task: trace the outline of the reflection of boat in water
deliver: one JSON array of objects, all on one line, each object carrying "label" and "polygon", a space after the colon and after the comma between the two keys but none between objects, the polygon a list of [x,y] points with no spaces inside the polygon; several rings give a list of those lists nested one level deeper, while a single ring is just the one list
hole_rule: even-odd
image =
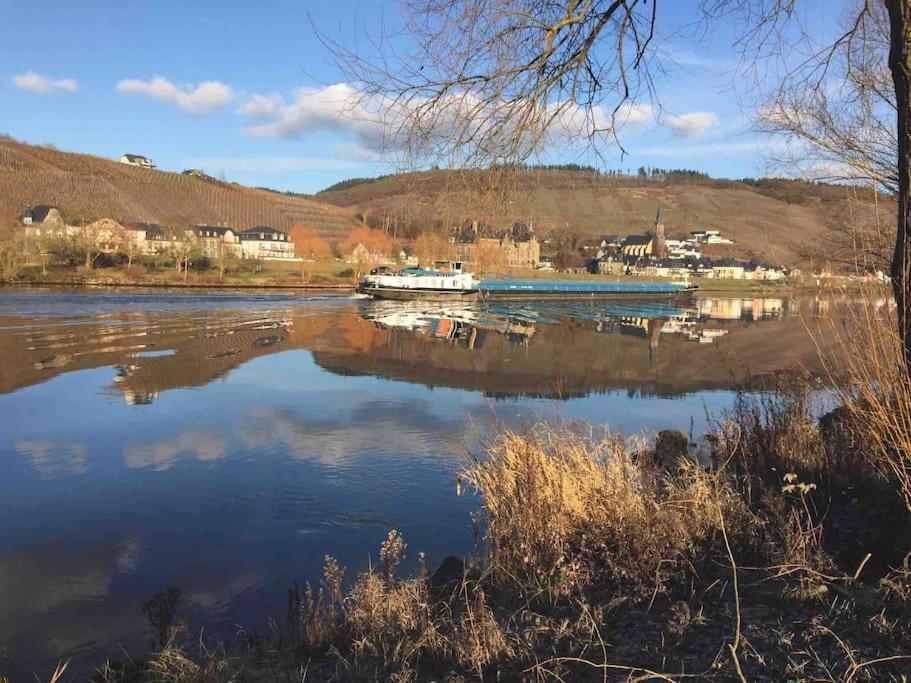
[{"label": "reflection of boat in water", "polygon": [[479,348],[483,343],[484,335],[489,332],[505,336],[515,343],[527,343],[535,331],[536,320],[532,316],[518,314],[504,315],[482,308],[459,308],[448,306],[431,306],[416,303],[410,306],[404,306],[398,304],[378,305],[361,313],[364,318],[385,329],[398,329],[432,338],[457,342],[465,342],[470,349]]},{"label": "reflection of boat in water", "polygon": [[375,269],[358,284],[357,291],[375,298],[407,301],[416,300],[438,300],[442,301],[463,300],[475,300],[478,295],[477,283],[472,274],[464,271],[460,262],[437,262],[432,270],[420,268],[407,268],[397,272],[388,271],[388,269]]}]

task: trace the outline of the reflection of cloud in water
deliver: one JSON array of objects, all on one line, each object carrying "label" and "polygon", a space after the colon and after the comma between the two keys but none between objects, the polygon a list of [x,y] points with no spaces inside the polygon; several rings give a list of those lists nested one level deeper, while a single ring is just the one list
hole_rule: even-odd
[{"label": "reflection of cloud in water", "polygon": [[113,600],[111,596],[115,576],[134,571],[141,542],[132,536],[120,541],[90,545],[46,540],[40,547],[9,551],[0,555],[0,635],[10,650],[11,662],[16,667],[20,650],[35,656],[36,646],[49,659],[67,655],[98,640],[115,637],[121,641],[142,626],[142,618],[134,600]]},{"label": "reflection of cloud in water", "polygon": [[185,603],[206,614],[208,619],[216,619],[222,617],[238,603],[258,596],[262,589],[265,576],[254,571],[244,570],[234,573],[222,568],[209,566],[178,570],[174,582],[182,588]]},{"label": "reflection of cloud in water", "polygon": [[425,401],[394,402],[377,400],[362,403],[346,414],[322,418],[309,416],[286,409],[261,409],[252,414],[239,430],[239,438],[246,448],[286,449],[294,458],[328,464],[338,464],[353,456],[372,453],[420,454],[431,453],[437,456],[443,451],[457,451],[465,441],[467,433],[463,414],[453,414],[451,418],[443,418],[432,413]]},{"label": "reflection of cloud in water", "polygon": [[196,430],[191,430],[172,438],[147,445],[138,445],[128,446],[124,451],[124,460],[127,466],[133,468],[144,468],[148,467],[158,470],[164,470],[170,468],[179,456],[191,456],[200,461],[212,461],[224,458],[226,451],[225,439],[221,436]]},{"label": "reflection of cloud in water", "polygon": [[138,567],[143,546],[141,541],[137,538],[132,537],[127,539],[121,544],[116,561],[117,572],[122,575],[130,575],[135,573]]},{"label": "reflection of cloud in water", "polygon": [[80,444],[60,444],[47,440],[38,440],[36,441],[20,441],[15,444],[16,450],[27,457],[34,469],[43,476],[54,476],[64,474],[81,474],[86,472],[88,467],[88,451],[87,446]]}]

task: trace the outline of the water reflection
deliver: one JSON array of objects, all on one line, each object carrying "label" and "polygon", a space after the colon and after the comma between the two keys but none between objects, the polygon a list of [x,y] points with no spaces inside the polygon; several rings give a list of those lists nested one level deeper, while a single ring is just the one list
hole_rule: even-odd
[{"label": "water reflection", "polygon": [[[316,305],[278,300],[270,308],[109,314],[101,316],[42,318],[28,320],[0,318],[0,348],[6,361],[0,371],[0,392],[9,392],[65,373],[97,367],[115,367],[116,375],[108,390],[132,406],[148,405],[164,392],[181,387],[202,387],[255,358],[295,349],[310,350],[320,365],[337,374],[367,374],[436,386],[477,389],[492,397],[526,396],[567,397],[620,388],[667,396],[727,386],[795,365],[818,370],[798,300],[723,298],[700,298],[685,306],[666,302],[625,302],[580,304],[447,306],[337,300]],[[692,345],[712,347],[694,351]]]},{"label": "water reflection", "polygon": [[403,531],[412,552],[425,551],[431,564],[447,554],[471,551],[471,497],[455,497],[453,481],[465,450],[479,433],[501,422],[514,425],[557,414],[630,429],[703,426],[706,414],[730,406],[733,387],[794,365],[819,369],[806,327],[820,308],[814,300],[697,299],[684,305],[667,302],[612,302],[458,306],[384,304],[335,297],[306,299],[287,294],[174,295],[158,292],[91,293],[17,290],[0,292],[0,566],[0,649],[9,649],[10,663],[1,672],[23,680],[36,671],[45,680],[58,658],[74,656],[70,671],[84,671],[101,658],[143,648],[149,635],[139,607],[151,594],[172,583],[184,589],[182,612],[194,629],[229,636],[237,623],[264,629],[268,617],[279,617],[288,584],[317,577],[325,552],[333,553],[353,571],[364,566],[391,526]]}]

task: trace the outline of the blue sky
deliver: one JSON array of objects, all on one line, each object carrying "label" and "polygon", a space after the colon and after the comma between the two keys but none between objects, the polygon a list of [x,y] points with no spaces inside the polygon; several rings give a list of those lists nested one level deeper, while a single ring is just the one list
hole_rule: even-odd
[{"label": "blue sky", "polygon": [[[196,167],[243,183],[311,193],[344,178],[389,172],[364,141],[370,136],[350,121],[341,121],[326,104],[344,80],[313,33],[311,20],[327,34],[349,42],[366,28],[394,24],[399,15],[395,0],[308,2],[297,0],[228,1],[219,3],[185,2],[0,0],[0,131],[21,140],[115,158],[126,152],[148,155],[165,171]],[[662,43],[676,62],[658,83],[663,125],[654,122],[655,115],[623,129],[622,139],[629,156],[604,160],[603,166],[634,169],[641,165],[696,168],[716,176],[737,177],[762,174],[768,167],[762,151],[770,143],[749,131],[749,112],[743,109],[744,94],[733,81],[737,56],[730,46],[735,27],[722,21],[709,36],[698,39],[679,32]],[[841,3],[805,0],[800,4],[823,34],[841,14]],[[669,30],[690,23],[696,2],[660,4],[661,25]],[[547,161],[587,161],[558,148],[547,151]]]}]

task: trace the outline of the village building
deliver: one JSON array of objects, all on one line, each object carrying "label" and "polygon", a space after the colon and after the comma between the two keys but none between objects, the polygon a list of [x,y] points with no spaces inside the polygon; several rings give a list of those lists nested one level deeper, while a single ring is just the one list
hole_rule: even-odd
[{"label": "village building", "polygon": [[[618,255],[608,254],[590,262],[589,271],[596,274],[619,275],[623,275],[628,274],[630,266],[628,260]],[[639,259],[631,259],[634,261]]]},{"label": "village building", "polygon": [[691,275],[692,271],[687,262],[682,259],[674,259],[668,258],[648,261],[639,269],[643,271],[641,274],[648,277],[679,278],[686,279]]},{"label": "village building", "polygon": [[257,226],[237,233],[236,237],[240,243],[242,257],[251,259],[277,261],[299,261],[295,254],[295,247],[288,234],[268,226]]},{"label": "village building", "polygon": [[712,268],[712,277],[719,279],[744,279],[746,276],[746,270],[744,264],[738,262],[732,259],[725,259],[715,263]]},{"label": "village building", "polygon": [[50,205],[37,205],[33,207],[28,206],[24,207],[21,214],[21,221],[26,230],[26,236],[33,237],[52,235],[60,236],[67,234],[67,225],[58,208]]},{"label": "village building", "polygon": [[666,259],[668,255],[664,223],[662,219],[660,205],[655,218],[655,226],[653,234],[627,236],[622,242],[621,251],[624,257],[653,257],[659,259]]},{"label": "village building", "polygon": [[150,255],[161,254],[165,254],[179,246],[185,241],[184,236],[169,230],[157,223],[131,223],[125,225],[128,229],[144,236],[144,253]]},{"label": "village building", "polygon": [[131,232],[126,230],[123,225],[114,220],[108,218],[104,218],[77,229],[83,234],[86,242],[91,242],[100,253],[113,254],[124,248]]},{"label": "village building", "polygon": [[785,276],[785,272],[782,268],[759,262],[754,260],[745,265],[745,277],[749,279],[772,281],[782,280]]},{"label": "village building", "polygon": [[551,272],[555,271],[555,267],[554,262],[555,257],[552,255],[541,255],[539,258],[539,262],[538,269],[541,270]]},{"label": "village building", "polygon": [[[371,252],[369,248],[359,241],[358,243],[352,250],[345,259],[347,263],[372,266],[383,265],[394,265],[396,261],[385,254],[379,253]],[[407,260],[408,258],[406,254],[406,261],[403,262],[404,265],[410,265]],[[400,254],[400,260],[402,255]]]},{"label": "village building", "polygon": [[537,268],[541,260],[540,245],[531,228],[523,223],[515,223],[509,230],[498,230],[474,220],[470,225],[460,230],[452,240],[456,250],[455,259],[472,263],[476,262],[478,251],[487,252],[501,252],[506,265],[511,268]]},{"label": "village building", "polygon": [[154,163],[148,158],[142,155],[130,154],[124,154],[120,159],[120,163],[152,169],[155,168]]},{"label": "village building", "polygon": [[609,235],[602,235],[600,239],[600,248],[606,252],[610,251],[619,252],[622,245],[622,238],[618,235],[613,234]]},{"label": "village building", "polygon": [[688,242],[699,244],[722,245],[729,245],[734,243],[733,240],[722,237],[719,230],[698,230],[689,232]]},{"label": "village building", "polygon": [[191,232],[198,248],[203,255],[209,258],[222,258],[228,252],[238,255],[242,254],[242,247],[236,232],[233,228],[222,226],[197,225]]},{"label": "village building", "polygon": [[640,258],[653,256],[654,250],[654,237],[650,235],[630,235],[623,240],[621,251],[624,257],[638,257]]}]

